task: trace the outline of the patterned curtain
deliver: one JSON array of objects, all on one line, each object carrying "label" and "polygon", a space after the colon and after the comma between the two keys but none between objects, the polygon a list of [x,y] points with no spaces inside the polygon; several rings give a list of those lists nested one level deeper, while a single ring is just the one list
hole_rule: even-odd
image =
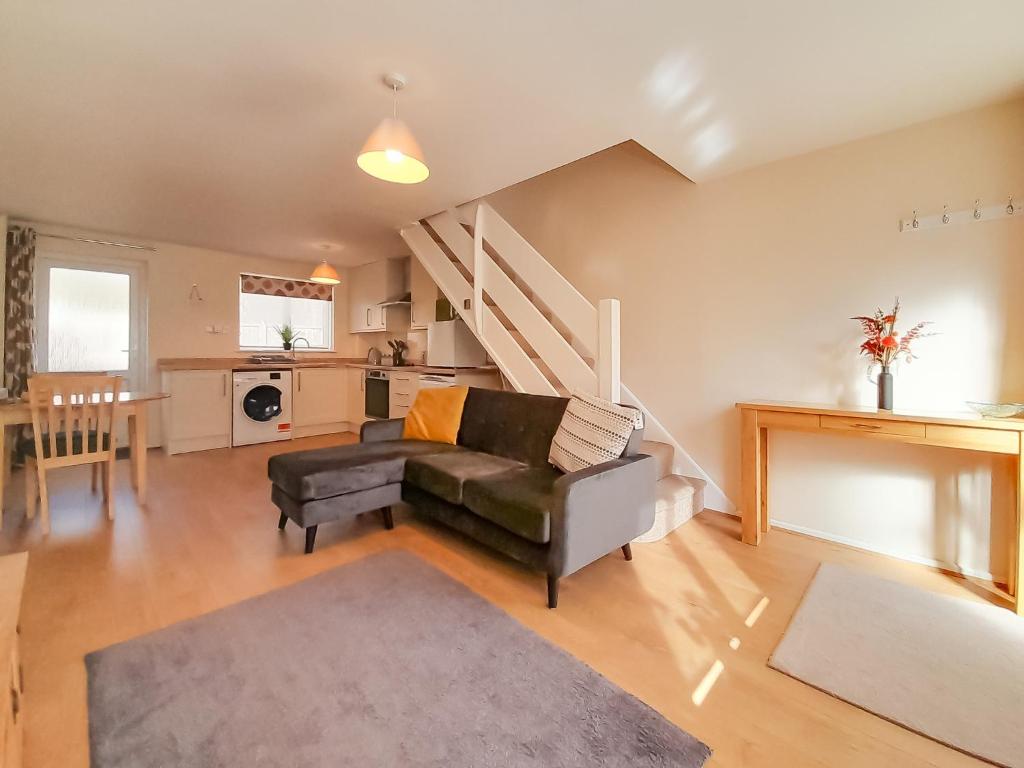
[{"label": "patterned curtain", "polygon": [[35,245],[36,233],[32,228],[13,227],[7,233],[7,246],[5,278],[4,318],[5,330],[4,381],[11,397],[21,397],[27,390],[28,379],[34,372],[35,332],[34,288]]}]

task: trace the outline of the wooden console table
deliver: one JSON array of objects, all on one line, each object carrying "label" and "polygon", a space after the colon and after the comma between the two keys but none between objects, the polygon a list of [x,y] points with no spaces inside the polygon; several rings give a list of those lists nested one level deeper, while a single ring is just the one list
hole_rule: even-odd
[{"label": "wooden console table", "polygon": [[1015,520],[1010,545],[1007,591],[1017,613],[1024,616],[1024,601],[1018,599],[1019,577],[1024,571],[1024,531],[1022,527],[1022,509],[1024,505],[1024,447],[1024,419],[987,419],[971,414],[945,414],[879,411],[867,408],[850,408],[802,403],[752,401],[736,403],[741,412],[742,510],[742,537],[744,542],[756,546],[770,526],[768,505],[769,430],[780,429],[857,437],[866,439],[934,446],[1012,455],[1017,458]]}]

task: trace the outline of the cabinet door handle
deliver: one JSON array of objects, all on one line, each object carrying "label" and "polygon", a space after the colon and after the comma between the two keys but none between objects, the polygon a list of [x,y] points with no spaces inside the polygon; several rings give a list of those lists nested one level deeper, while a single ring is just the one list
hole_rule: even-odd
[{"label": "cabinet door handle", "polygon": [[361,375],[360,380],[360,392],[364,391],[365,383],[365,373],[364,371]]},{"label": "cabinet door handle", "polygon": [[222,375],[222,396],[225,397],[227,396],[227,375],[226,373]]},{"label": "cabinet door handle", "polygon": [[301,392],[302,372],[298,370],[297,374],[298,384],[298,391]]},{"label": "cabinet door handle", "polygon": [[371,327],[371,308],[368,307],[366,311],[366,323],[367,327]]},{"label": "cabinet door handle", "polygon": [[20,695],[17,689],[13,685],[10,689],[11,701],[11,708],[13,723],[17,724],[20,711]]},{"label": "cabinet door handle", "polygon": [[860,429],[875,430],[881,429],[881,425],[864,423],[854,423],[853,426]]}]

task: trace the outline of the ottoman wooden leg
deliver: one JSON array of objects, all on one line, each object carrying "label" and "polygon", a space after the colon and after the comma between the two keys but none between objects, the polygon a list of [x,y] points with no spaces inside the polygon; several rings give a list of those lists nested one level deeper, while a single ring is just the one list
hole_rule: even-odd
[{"label": "ottoman wooden leg", "polygon": [[280,515],[278,527],[279,527],[279,530],[284,530],[288,519],[286,514],[282,512]]},{"label": "ottoman wooden leg", "polygon": [[305,553],[308,554],[312,553],[314,546],[315,539],[317,531],[317,526],[316,525],[305,528]]},{"label": "ottoman wooden leg", "polygon": [[383,517],[384,524],[386,529],[390,530],[394,528],[394,524],[392,511],[390,506],[382,508],[381,510]]}]

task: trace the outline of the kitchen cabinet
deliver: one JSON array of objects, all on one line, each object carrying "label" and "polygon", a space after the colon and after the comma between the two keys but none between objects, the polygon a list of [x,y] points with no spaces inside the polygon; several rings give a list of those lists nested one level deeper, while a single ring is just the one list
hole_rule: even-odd
[{"label": "kitchen cabinet", "polygon": [[[407,259],[384,259],[349,269],[349,299],[350,317],[349,330],[353,333],[392,331],[399,332],[408,328],[409,305],[380,306],[383,302],[394,301],[403,297],[408,290]],[[404,319],[405,328],[400,327]]]},{"label": "kitchen cabinet", "polygon": [[348,369],[333,367],[331,368],[296,368],[293,373],[292,388],[292,408],[293,436],[298,437],[343,431],[348,420]]},{"label": "kitchen cabinet", "polygon": [[361,368],[348,368],[347,372],[348,380],[348,421],[352,431],[358,434],[361,426],[366,420],[365,413],[365,378],[366,370]]},{"label": "kitchen cabinet", "polygon": [[228,369],[212,370],[187,370],[165,371],[162,378],[164,391],[169,393],[170,397],[162,402],[163,449],[169,454],[228,447],[231,443],[232,390],[232,372]]},{"label": "kitchen cabinet", "polygon": [[437,286],[421,262],[414,255],[410,260],[411,309],[410,324],[410,329],[426,329],[429,323],[434,321],[436,301],[439,295]]},{"label": "kitchen cabinet", "polygon": [[415,399],[419,389],[419,374],[415,372],[406,372],[393,370],[390,375],[389,398],[389,418],[401,418],[405,416]]}]

